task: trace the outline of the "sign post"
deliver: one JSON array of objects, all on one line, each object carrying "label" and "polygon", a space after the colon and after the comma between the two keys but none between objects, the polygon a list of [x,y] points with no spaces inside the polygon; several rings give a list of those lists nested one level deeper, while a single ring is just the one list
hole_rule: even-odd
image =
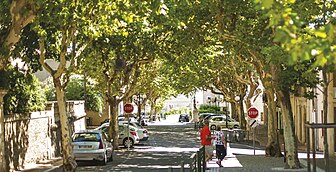
[{"label": "sign post", "polygon": [[259,113],[257,109],[254,107],[250,107],[248,110],[248,116],[250,119],[250,127],[254,128],[253,129],[253,142],[254,156],[255,154],[255,126],[257,126],[258,125],[257,120],[254,119],[257,118]]},{"label": "sign post", "polygon": [[128,138],[127,143],[128,141],[127,147],[129,151],[130,148],[130,140],[129,136],[130,130],[130,123],[129,114],[133,112],[134,108],[132,104],[130,103],[126,103],[124,106],[124,110],[126,117],[128,121],[127,130],[127,140]]}]

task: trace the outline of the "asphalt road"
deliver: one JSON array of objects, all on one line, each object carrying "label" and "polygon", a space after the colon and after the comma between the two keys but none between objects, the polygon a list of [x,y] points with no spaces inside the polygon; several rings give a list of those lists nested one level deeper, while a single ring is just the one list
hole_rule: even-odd
[{"label": "asphalt road", "polygon": [[[116,150],[113,156],[114,160],[103,167],[94,162],[79,162],[78,165],[77,171],[82,172],[100,171],[104,172],[115,171],[127,171],[129,172],[134,171],[139,172],[158,171],[168,171],[169,168],[173,168],[175,171],[179,171],[181,161],[189,162],[189,157],[198,150],[200,143],[198,138],[199,136],[199,132],[193,129],[193,125],[189,124],[190,125],[164,125],[148,126],[149,134],[149,140],[143,142],[137,145],[133,149],[128,150],[122,146],[120,150]],[[54,169],[48,172],[58,172],[63,171],[59,168]]]}]

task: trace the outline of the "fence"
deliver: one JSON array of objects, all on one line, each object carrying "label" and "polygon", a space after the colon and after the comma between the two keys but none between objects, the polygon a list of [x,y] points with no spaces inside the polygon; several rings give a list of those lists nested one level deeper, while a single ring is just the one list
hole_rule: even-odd
[{"label": "fence", "polygon": [[[194,153],[190,156],[189,169],[190,172],[205,172],[206,167],[205,156],[205,147],[203,146],[199,148],[199,150],[195,153]],[[185,165],[184,161],[181,161],[180,164],[180,172],[184,172],[185,170],[184,165]],[[173,169],[169,167],[168,172],[173,172]]]},{"label": "fence", "polygon": [[[307,149],[307,171],[309,172],[311,171],[310,158],[310,146],[311,140],[309,139],[312,138],[312,146],[313,158],[313,162],[312,167],[313,165],[313,171],[316,172],[316,153],[315,149],[316,129],[321,129],[325,130],[329,128],[333,128],[336,129],[336,123],[329,123],[325,124],[311,123],[311,124],[307,122],[305,125],[306,129]],[[325,161],[325,171],[327,172],[331,171],[329,161],[329,154],[325,152],[327,151],[326,149],[324,153],[325,155],[324,159]],[[312,131],[311,136],[310,138],[310,129]]]}]

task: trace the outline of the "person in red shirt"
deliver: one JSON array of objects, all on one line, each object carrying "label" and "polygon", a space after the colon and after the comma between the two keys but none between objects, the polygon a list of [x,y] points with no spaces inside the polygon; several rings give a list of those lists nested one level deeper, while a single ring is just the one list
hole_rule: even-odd
[{"label": "person in red shirt", "polygon": [[205,147],[205,161],[208,161],[212,159],[213,153],[213,146],[211,141],[212,139],[211,132],[209,128],[209,122],[208,120],[204,120],[204,127],[201,129],[200,134],[201,141],[201,145],[204,145]]}]

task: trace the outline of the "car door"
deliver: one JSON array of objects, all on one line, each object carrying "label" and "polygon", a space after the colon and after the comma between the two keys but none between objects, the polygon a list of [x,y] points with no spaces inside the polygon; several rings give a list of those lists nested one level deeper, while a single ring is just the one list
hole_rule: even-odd
[{"label": "car door", "polygon": [[119,145],[122,144],[123,140],[126,136],[126,134],[125,127],[123,125],[119,125],[119,134],[118,141]]},{"label": "car door", "polygon": [[105,147],[107,154],[107,155],[109,158],[112,154],[113,150],[113,146],[111,141],[108,136],[104,133],[102,133],[102,137]]},{"label": "car door", "polygon": [[226,127],[226,118],[224,117],[218,117],[218,122],[221,127]]}]

